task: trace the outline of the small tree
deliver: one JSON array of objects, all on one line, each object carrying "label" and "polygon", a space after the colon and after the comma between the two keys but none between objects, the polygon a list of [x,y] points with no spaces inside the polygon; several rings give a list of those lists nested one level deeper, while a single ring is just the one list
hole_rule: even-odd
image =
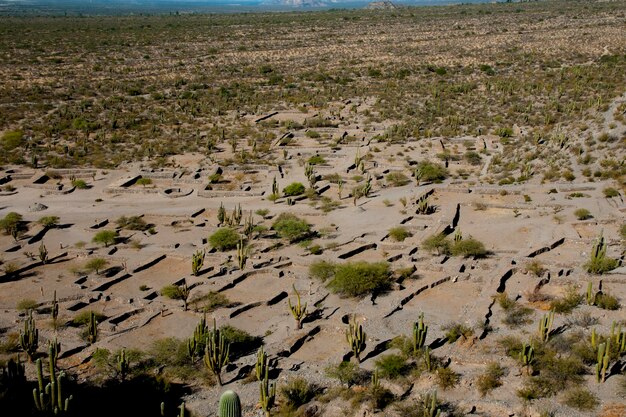
[{"label": "small tree", "polygon": [[136,182],[137,185],[142,185],[144,188],[147,184],[148,185],[152,184],[152,180],[153,179],[141,177],[143,178],[139,178]]},{"label": "small tree", "polygon": [[212,247],[220,251],[225,251],[230,250],[236,248],[237,244],[240,239],[240,235],[234,230],[230,228],[221,228],[209,237],[209,242]]},{"label": "small tree", "polygon": [[42,225],[44,227],[49,229],[57,226],[59,222],[59,217],[57,216],[42,216],[38,221],[38,223]]},{"label": "small tree", "polygon": [[94,271],[98,276],[100,272],[100,271],[108,265],[108,261],[106,259],[100,258],[93,258],[88,261],[85,265],[85,269],[89,271]]},{"label": "small tree", "polygon": [[104,244],[107,248],[110,244],[114,244],[118,235],[117,231],[109,230],[104,230],[99,232],[93,237],[92,242],[99,244]]},{"label": "small tree", "polygon": [[290,184],[283,189],[283,192],[284,196],[297,196],[303,194],[305,191],[305,187],[302,183],[296,182]]},{"label": "small tree", "polygon": [[289,213],[281,213],[276,219],[272,226],[272,229],[276,230],[280,237],[289,240],[291,243],[302,239],[311,234],[310,225],[305,220],[301,219],[294,215]]}]

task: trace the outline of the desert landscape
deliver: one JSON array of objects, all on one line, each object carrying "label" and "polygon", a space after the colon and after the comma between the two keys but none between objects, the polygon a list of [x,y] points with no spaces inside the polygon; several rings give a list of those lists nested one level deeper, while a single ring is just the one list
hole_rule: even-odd
[{"label": "desert landscape", "polygon": [[[374,416],[626,416],[626,202],[626,2],[548,1],[544,2],[275,13],[65,17],[0,16],[0,401],[2,416]],[[234,398],[237,393],[240,415],[221,406]]]}]

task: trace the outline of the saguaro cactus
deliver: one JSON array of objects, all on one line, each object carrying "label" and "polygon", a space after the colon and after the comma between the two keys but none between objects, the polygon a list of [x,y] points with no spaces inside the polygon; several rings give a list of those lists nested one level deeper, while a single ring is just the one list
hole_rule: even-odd
[{"label": "saguaro cactus", "polygon": [[97,340],[98,334],[98,327],[97,329],[98,324],[97,319],[94,312],[92,310],[90,313],[90,317],[87,329],[87,339],[90,344],[94,344]]},{"label": "saguaro cactus", "polygon": [[220,206],[218,210],[217,216],[218,222],[218,226],[219,226],[223,225],[226,218],[226,211],[223,205],[223,203],[220,203]]},{"label": "saguaro cactus", "polygon": [[596,294],[593,293],[593,288],[591,280],[588,284],[586,294],[586,301],[589,306],[595,305]]},{"label": "saguaro cactus", "polygon": [[534,349],[532,345],[524,344],[519,354],[519,359],[522,364],[526,369],[527,374],[530,375],[531,373],[531,366],[534,360]]},{"label": "saguaro cactus", "polygon": [[195,277],[196,276],[198,275],[204,263],[206,251],[204,250],[197,250],[192,256],[192,273]]},{"label": "saguaro cactus", "polygon": [[276,382],[269,382],[267,371],[264,378],[260,383],[260,404],[262,409],[265,413],[266,417],[270,417],[271,409],[275,406],[276,388]]},{"label": "saguaro cactus", "polygon": [[541,319],[539,323],[539,335],[542,341],[547,342],[553,329],[552,328],[555,314],[553,309],[550,312],[544,315]]},{"label": "saguaro cactus", "polygon": [[55,289],[54,293],[52,305],[51,309],[51,313],[53,324],[53,326],[56,330],[59,311],[59,305],[57,300],[56,291]]},{"label": "saguaro cactus", "polygon": [[50,376],[50,381],[44,388],[44,381],[42,369],[42,363],[41,359],[37,359],[36,363],[38,383],[37,388],[33,389],[33,398],[35,403],[35,407],[41,412],[48,413],[52,413],[55,415],[66,413],[68,411],[70,402],[74,397],[63,398],[62,381],[66,375],[63,372],[59,373],[58,378],[53,372]]},{"label": "saguaro cactus", "polygon": [[39,258],[42,263],[42,264],[46,264],[48,260],[48,251],[46,247],[43,242],[42,242],[39,247]]},{"label": "saguaro cactus", "polygon": [[119,356],[117,358],[117,370],[121,380],[124,381],[130,370],[130,361],[127,356],[126,353],[125,349],[121,349]]},{"label": "saguaro cactus", "polygon": [[424,315],[422,312],[419,317],[419,321],[413,325],[413,350],[415,355],[419,351],[417,350],[422,350],[424,346],[428,330],[428,326],[424,324],[423,317],[424,319]]},{"label": "saguaro cactus", "polygon": [[193,335],[188,342],[188,352],[193,362],[196,356],[200,356],[204,353],[206,345],[206,340],[209,334],[209,330],[206,321],[206,316],[205,314],[196,327]]},{"label": "saguaro cactus", "polygon": [[261,381],[268,372],[269,366],[268,361],[268,357],[264,350],[262,345],[257,352],[257,360],[255,366],[255,373],[258,381]]},{"label": "saguaro cactus", "polygon": [[237,244],[237,256],[238,266],[240,270],[244,270],[247,261],[249,256],[250,250],[248,246],[244,242],[243,238],[240,238],[240,242],[238,243]]},{"label": "saguaro cactus", "polygon": [[300,295],[296,288],[294,283],[293,289],[297,298],[297,303],[293,306],[290,299],[288,299],[288,305],[291,312],[296,322],[297,329],[302,329],[302,321],[307,315],[307,303],[301,305]]},{"label": "saguaro cactus", "polygon": [[441,411],[438,405],[437,400],[437,393],[436,391],[431,394],[426,394],[422,400],[424,407],[424,417],[438,417],[441,415]]},{"label": "saguaro cactus", "polygon": [[241,405],[239,397],[235,392],[231,390],[227,390],[220,396],[219,404],[218,417],[242,417]]},{"label": "saguaro cactus", "polygon": [[360,363],[360,355],[366,347],[366,339],[367,335],[363,330],[362,326],[356,322],[356,317],[353,316],[348,328],[346,331],[346,338],[349,345],[356,359],[357,363]]},{"label": "saguaro cactus", "polygon": [[598,383],[605,382],[606,378],[606,373],[608,369],[609,365],[610,357],[610,338],[604,343],[598,345],[597,355],[596,372],[596,378]]},{"label": "saguaro cactus", "polygon": [[24,331],[20,333],[19,339],[21,348],[25,351],[31,363],[37,351],[38,345],[38,340],[39,333],[36,324],[35,320],[32,315],[32,311],[30,311],[29,315],[24,324]]},{"label": "saguaro cactus", "polygon": [[216,328],[216,322],[214,318],[213,323],[213,330],[209,332],[209,334],[206,339],[206,345],[204,359],[205,366],[216,376],[219,387],[222,386],[221,373],[222,369],[229,363],[229,352],[230,344],[226,342],[226,339],[219,329]]}]

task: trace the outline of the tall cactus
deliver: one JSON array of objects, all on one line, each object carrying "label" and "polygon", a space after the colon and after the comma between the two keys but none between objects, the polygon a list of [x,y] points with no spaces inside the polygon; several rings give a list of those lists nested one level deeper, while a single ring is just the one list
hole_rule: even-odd
[{"label": "tall cactus", "polygon": [[431,350],[429,347],[426,347],[423,352],[423,356],[425,367],[428,372],[431,372],[433,369]]},{"label": "tall cactus", "polygon": [[197,277],[204,263],[206,251],[204,250],[197,250],[192,256],[192,274]]},{"label": "tall cactus", "polygon": [[424,319],[424,315],[422,312],[419,317],[419,321],[413,325],[413,351],[416,355],[418,351],[423,349],[425,342],[428,330],[428,326],[424,324],[423,317]]},{"label": "tall cactus", "polygon": [[21,348],[27,355],[30,361],[32,362],[37,351],[39,338],[38,340],[39,333],[36,327],[36,323],[31,311],[29,311],[29,315],[24,324],[24,331],[20,333],[19,339]]},{"label": "tall cactus", "polygon": [[301,304],[300,295],[296,288],[294,283],[293,288],[294,292],[297,298],[297,303],[293,306],[290,299],[288,299],[288,305],[291,312],[296,322],[297,329],[302,329],[302,322],[307,315],[307,303]]},{"label": "tall cactus", "polygon": [[57,341],[56,337],[52,340],[48,340],[48,356],[49,360],[50,374],[53,375],[57,366],[57,362],[61,349],[61,344]]},{"label": "tall cactus", "polygon": [[98,336],[98,322],[95,313],[91,310],[90,315],[89,322],[87,326],[87,339],[90,344],[94,344],[97,340]]},{"label": "tall cactus", "polygon": [[206,366],[216,377],[219,386],[222,386],[221,373],[222,369],[229,363],[229,355],[230,343],[227,342],[224,336],[218,328],[217,330],[215,318],[213,321],[213,330],[209,332],[206,341],[206,345],[204,357],[204,362]]},{"label": "tall cactus", "polygon": [[622,355],[622,354],[626,353],[626,332],[621,330],[621,325],[616,326],[616,322],[613,322],[611,326],[611,332],[609,337],[616,346],[618,355]]},{"label": "tall cactus", "polygon": [[596,374],[596,378],[598,383],[605,382],[606,378],[606,374],[609,366],[610,356],[610,338],[604,343],[598,345],[597,353]]},{"label": "tall cactus", "polygon": [[555,314],[553,309],[550,312],[544,315],[541,319],[539,323],[539,333],[540,339],[544,342],[548,341],[551,333]]},{"label": "tall cactus", "polygon": [[356,322],[356,318],[354,315],[350,321],[348,329],[346,329],[346,339],[353,353],[357,363],[360,363],[360,355],[366,347],[366,339],[367,335],[363,330],[362,326]]},{"label": "tall cactus", "polygon": [[275,406],[276,390],[276,382],[269,382],[268,374],[266,370],[266,373],[262,381],[260,381],[260,404],[262,409],[265,413],[266,417],[271,417],[271,409]]},{"label": "tall cactus", "polygon": [[41,243],[38,250],[39,252],[39,258],[42,264],[46,264],[48,260],[48,251],[44,243],[42,241]]},{"label": "tall cactus", "polygon": [[247,238],[250,239],[254,230],[255,226],[251,210],[248,216],[246,219],[245,218],[243,231]]},{"label": "tall cactus", "polygon": [[587,305],[591,306],[595,305],[596,298],[596,294],[593,293],[593,288],[591,280],[588,284],[586,294],[586,299]]},{"label": "tall cactus", "polygon": [[59,304],[58,304],[56,291],[55,289],[54,293],[51,310],[51,315],[54,329],[56,330],[57,326],[57,321],[59,313]]},{"label": "tall cactus", "polygon": [[527,374],[530,375],[531,373],[531,366],[534,361],[534,349],[532,345],[524,344],[519,354],[519,359],[522,364],[526,369]]},{"label": "tall cactus", "polygon": [[0,381],[2,381],[7,388],[16,388],[26,384],[27,380],[25,374],[25,366],[21,362],[19,355],[16,355],[16,359],[10,358],[7,362],[6,367],[0,367]]},{"label": "tall cactus", "polygon": [[241,403],[239,397],[235,392],[231,390],[227,390],[221,396],[219,402],[218,417],[242,417]]},{"label": "tall cactus", "polygon": [[453,238],[455,243],[462,241],[463,237],[462,238],[462,233],[459,227],[455,231]]},{"label": "tall cactus", "polygon": [[365,185],[363,187],[363,194],[365,197],[369,197],[369,195],[372,189],[372,180],[370,175],[368,174]]},{"label": "tall cactus", "polygon": [[117,371],[122,381],[126,381],[125,380],[130,371],[130,361],[126,354],[126,350],[122,349],[119,354],[117,358]]},{"label": "tall cactus", "polygon": [[276,177],[273,178],[272,187],[272,195],[277,196],[279,195],[279,190],[277,182]]},{"label": "tall cactus", "polygon": [[36,362],[37,375],[38,381],[38,386],[33,389],[33,397],[35,406],[40,412],[57,415],[67,413],[70,403],[73,398],[71,395],[65,399],[63,395],[62,382],[66,375],[62,371],[58,376],[54,373],[50,375],[50,382],[44,386],[44,381],[42,369],[42,362],[40,357]]},{"label": "tall cactus", "polygon": [[189,339],[188,344],[188,353],[193,362],[196,356],[200,356],[204,353],[206,345],[206,340],[210,333],[208,327],[206,323],[206,313],[195,328],[193,336]]},{"label": "tall cactus", "polygon": [[268,372],[269,366],[268,359],[268,355],[264,351],[263,345],[261,346],[257,353],[257,360],[255,366],[255,374],[258,381],[261,381]]},{"label": "tall cactus", "polygon": [[422,399],[422,404],[424,405],[424,409],[423,416],[426,417],[440,417],[441,413],[441,410],[438,405],[437,396],[437,392],[435,391],[431,394],[426,394]]},{"label": "tall cactus", "polygon": [[238,266],[240,270],[244,270],[247,261],[249,256],[250,251],[249,246],[244,243],[243,237],[241,237],[239,243],[237,243],[237,256]]},{"label": "tall cactus", "polygon": [[223,203],[220,203],[220,206],[218,210],[217,216],[218,222],[218,226],[219,226],[223,225],[226,219],[226,211],[223,205]]}]

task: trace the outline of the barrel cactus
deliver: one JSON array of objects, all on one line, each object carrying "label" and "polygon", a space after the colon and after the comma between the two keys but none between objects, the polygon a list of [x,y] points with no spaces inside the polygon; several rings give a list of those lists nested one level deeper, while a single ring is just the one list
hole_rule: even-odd
[{"label": "barrel cactus", "polygon": [[239,397],[235,392],[231,390],[226,390],[221,396],[219,402],[219,417],[241,417],[241,405]]}]

